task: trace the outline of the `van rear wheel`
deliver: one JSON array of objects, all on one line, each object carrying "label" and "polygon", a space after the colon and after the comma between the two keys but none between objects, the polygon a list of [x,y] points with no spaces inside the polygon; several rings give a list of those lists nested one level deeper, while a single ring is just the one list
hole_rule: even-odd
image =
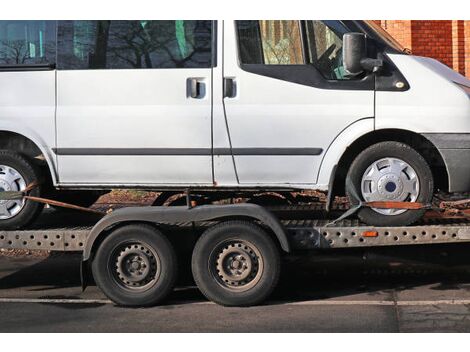
[{"label": "van rear wheel", "polygon": [[[37,167],[30,160],[18,153],[6,150],[0,150],[0,192],[7,191],[20,192],[26,189],[26,187],[35,181],[40,183],[28,193],[29,195],[39,197],[41,196],[41,174]],[[43,204],[23,199],[15,200],[0,200],[0,229],[11,230],[24,228],[37,218],[43,208]]]},{"label": "van rear wheel", "polygon": [[274,242],[267,233],[255,224],[245,221],[228,221],[214,226],[205,231],[196,244],[193,252],[192,263],[192,268],[194,280],[201,291],[210,301],[226,306],[250,306],[260,303],[268,297],[277,285],[280,272],[280,253]]},{"label": "van rear wheel", "polygon": [[[398,142],[381,142],[369,147],[359,154],[350,166],[346,181],[346,191],[352,205],[357,204],[356,194],[364,201],[386,201],[417,202],[428,204],[432,201],[433,193],[433,176],[428,164],[420,154],[408,145]],[[405,226],[414,223],[424,215],[425,210],[387,209],[373,209],[365,207],[358,211],[358,217],[367,224],[377,226]]]}]

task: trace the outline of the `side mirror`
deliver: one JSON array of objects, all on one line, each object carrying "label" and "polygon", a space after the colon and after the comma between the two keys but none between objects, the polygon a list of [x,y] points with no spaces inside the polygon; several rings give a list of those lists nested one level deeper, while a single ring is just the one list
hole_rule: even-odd
[{"label": "side mirror", "polygon": [[362,62],[366,57],[366,39],[365,34],[361,33],[345,33],[343,36],[343,62],[344,68],[347,73],[352,76],[356,76],[364,72],[364,68]]}]

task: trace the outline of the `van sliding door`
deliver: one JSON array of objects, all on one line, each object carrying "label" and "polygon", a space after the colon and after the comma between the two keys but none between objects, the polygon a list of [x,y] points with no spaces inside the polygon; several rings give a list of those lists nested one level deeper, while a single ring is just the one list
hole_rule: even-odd
[{"label": "van sliding door", "polygon": [[57,149],[60,184],[150,186],[155,185],[212,184],[211,127],[212,21],[60,21],[58,30]]}]

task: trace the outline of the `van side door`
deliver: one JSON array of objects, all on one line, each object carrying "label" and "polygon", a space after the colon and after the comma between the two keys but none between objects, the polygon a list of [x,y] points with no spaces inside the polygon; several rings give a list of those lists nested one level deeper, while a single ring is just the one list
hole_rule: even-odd
[{"label": "van side door", "polygon": [[133,186],[212,185],[211,124],[212,27],[213,21],[196,20],[192,21],[147,21],[143,20],[119,21],[59,21],[58,27],[57,116],[57,150],[60,185]]},{"label": "van side door", "polygon": [[342,64],[342,35],[350,30],[342,21],[324,21],[268,20],[264,21],[244,21],[226,22],[224,29],[224,76],[229,90],[225,92],[224,102],[233,155],[240,184],[259,185],[312,185],[316,183],[322,159],[333,140],[346,128],[358,120],[374,118],[374,76],[347,77]]}]

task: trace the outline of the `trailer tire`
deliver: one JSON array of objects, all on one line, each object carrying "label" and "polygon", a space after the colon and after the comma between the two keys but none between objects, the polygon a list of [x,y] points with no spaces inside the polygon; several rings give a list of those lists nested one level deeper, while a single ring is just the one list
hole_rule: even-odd
[{"label": "trailer tire", "polygon": [[149,224],[130,224],[118,228],[109,234],[98,247],[96,254],[92,261],[92,271],[95,282],[105,295],[118,305],[127,306],[151,306],[160,302],[173,290],[177,276],[177,257],[171,244],[161,232]]},{"label": "trailer tire", "polygon": [[[7,150],[0,150],[0,190],[13,191],[20,191],[20,187],[25,187],[35,181],[40,183],[28,193],[32,196],[40,197],[42,192],[41,177],[41,173],[34,163],[24,156],[15,152]],[[10,203],[9,211],[10,215],[1,216],[3,212],[0,213],[0,229],[5,230],[15,230],[24,228],[36,219],[41,212],[44,206],[43,204],[29,200],[25,200],[22,206],[13,204],[8,201],[0,201],[0,207],[8,207]],[[8,176],[7,172],[13,175],[14,177]]]},{"label": "trailer tire", "polygon": [[[358,204],[353,193],[359,194],[363,201],[373,200],[390,201],[404,201],[419,202],[425,204],[431,203],[433,195],[433,177],[429,166],[424,158],[415,150],[406,144],[399,142],[388,141],[375,144],[367,148],[357,156],[351,165],[346,180],[346,192],[352,205]],[[358,217],[367,224],[377,226],[407,226],[419,220],[424,214],[425,210],[385,210],[362,207],[358,213]],[[351,190],[353,186],[356,191]],[[370,177],[373,181],[368,181]],[[410,193],[406,189],[411,189]],[[366,183],[370,182],[370,186]]]},{"label": "trailer tire", "polygon": [[192,269],[194,280],[205,297],[214,302],[226,306],[249,306],[258,304],[267,298],[275,288],[279,279],[281,262],[279,250],[269,235],[257,225],[247,221],[228,221],[216,225],[205,231],[198,240],[193,251],[192,262]]}]

